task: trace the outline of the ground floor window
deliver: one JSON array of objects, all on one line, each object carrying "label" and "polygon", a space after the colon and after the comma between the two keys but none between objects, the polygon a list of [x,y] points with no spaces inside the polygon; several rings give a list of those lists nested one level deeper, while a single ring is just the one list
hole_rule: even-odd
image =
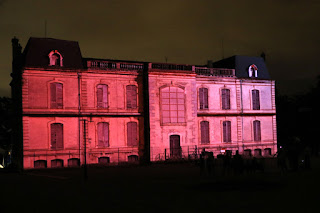
[{"label": "ground floor window", "polygon": [[138,156],[136,155],[132,155],[128,156],[128,162],[138,162]]},{"label": "ground floor window", "polygon": [[261,149],[255,149],[254,152],[254,156],[258,157],[261,156]]},{"label": "ground floor window", "polygon": [[264,148],[264,156],[270,156],[271,154],[271,149],[270,148],[266,148],[265,150]]},{"label": "ground floor window", "polygon": [[98,158],[98,163],[101,164],[106,164],[110,163],[110,158],[108,157],[102,157]]},{"label": "ground floor window", "polygon": [[244,151],[244,156],[246,156],[250,157],[251,155],[251,149],[247,149],[245,150]]},{"label": "ground floor window", "polygon": [[51,160],[51,167],[54,168],[62,168],[63,166],[63,160],[59,159],[54,159],[56,160]]},{"label": "ground floor window", "polygon": [[36,160],[38,161],[34,161],[34,168],[47,168],[47,161],[45,160]]},{"label": "ground floor window", "polygon": [[70,158],[72,159],[68,159],[68,166],[71,167],[75,167],[80,166],[80,160],[77,158]]}]

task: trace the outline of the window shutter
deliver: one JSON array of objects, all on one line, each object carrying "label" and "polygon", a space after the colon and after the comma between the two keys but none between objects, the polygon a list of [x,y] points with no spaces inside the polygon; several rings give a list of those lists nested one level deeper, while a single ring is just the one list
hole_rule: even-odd
[{"label": "window shutter", "polygon": [[56,124],[56,139],[57,137],[56,143],[57,149],[62,149],[63,147],[63,124]]},{"label": "window shutter", "polygon": [[104,108],[108,108],[108,86],[107,85],[103,85],[103,106]]},{"label": "window shutter", "polygon": [[229,121],[223,121],[223,142],[231,142],[231,122]]},{"label": "window shutter", "polygon": [[199,88],[199,95],[200,109],[203,109],[204,107],[204,93],[203,88]]},{"label": "window shutter", "polygon": [[132,89],[130,85],[128,85],[127,87],[126,85],[126,90],[127,104],[127,108],[130,109],[132,108],[132,100],[131,93],[132,95],[131,89]]},{"label": "window shutter", "polygon": [[203,97],[204,101],[203,99],[204,105],[204,109],[208,109],[208,89],[207,88],[203,88]]},{"label": "window shutter", "polygon": [[127,127],[127,145],[130,146],[134,146],[138,145],[137,142],[137,123],[135,122],[128,122]]},{"label": "window shutter", "polygon": [[254,141],[261,141],[261,128],[260,121],[256,120],[257,121],[253,121],[254,138]]},{"label": "window shutter", "polygon": [[63,107],[63,85],[59,83],[56,83],[56,95],[57,107],[58,109],[62,109]]},{"label": "window shutter", "polygon": [[57,108],[56,92],[56,85],[55,83],[51,83],[50,86],[50,96],[51,108]]},{"label": "window shutter", "polygon": [[131,99],[132,107],[133,109],[137,108],[137,87],[133,85],[132,86],[131,93],[131,97],[132,101]]},{"label": "window shutter", "polygon": [[99,147],[103,147],[104,142],[103,137],[104,137],[103,132],[103,123],[98,123],[98,128],[97,126],[98,130],[98,145]]},{"label": "window shutter", "polygon": [[104,144],[103,142],[104,146],[104,147],[108,147],[109,145],[109,124],[107,123],[103,123],[103,130]]},{"label": "window shutter", "polygon": [[57,148],[56,144],[57,144],[56,126],[55,124],[51,124],[51,149],[55,149]]},{"label": "window shutter", "polygon": [[252,90],[252,98],[253,110],[260,110],[260,103],[259,90]]},{"label": "window shutter", "polygon": [[211,143],[209,141],[209,122],[205,121],[203,121],[200,123],[201,131],[201,143],[203,144],[207,144]]},{"label": "window shutter", "polygon": [[230,90],[228,89],[222,89],[222,109],[230,109]]},{"label": "window shutter", "polygon": [[99,86],[98,84],[97,89],[97,108],[103,108],[103,89],[100,84]]}]

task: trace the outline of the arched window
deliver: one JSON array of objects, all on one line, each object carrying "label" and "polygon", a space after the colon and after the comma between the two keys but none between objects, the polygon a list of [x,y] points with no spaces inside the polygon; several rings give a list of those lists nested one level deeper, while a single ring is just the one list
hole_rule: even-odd
[{"label": "arched window", "polygon": [[137,107],[137,86],[133,85],[127,85],[126,88],[126,95],[127,105],[127,109],[136,109]]},{"label": "arched window", "polygon": [[51,83],[50,84],[50,104],[51,108],[56,109],[62,109],[63,107],[63,84],[55,82]]},{"label": "arched window", "polygon": [[109,145],[109,124],[105,122],[100,122],[100,124],[99,122],[97,126],[98,132],[98,147],[108,147]]},{"label": "arched window", "polygon": [[51,129],[51,149],[63,149],[63,124],[59,123],[54,123],[50,125]]},{"label": "arched window", "polygon": [[259,90],[252,90],[252,106],[253,110],[260,110],[260,99]]},{"label": "arched window", "polygon": [[254,141],[261,141],[261,128],[260,121],[256,120],[254,121],[253,122],[253,129],[254,137]]},{"label": "arched window", "polygon": [[166,87],[162,89],[161,90],[161,100],[162,118],[162,122],[165,123],[181,123],[185,122],[185,101],[184,90],[180,88],[176,87]]},{"label": "arched window", "polygon": [[208,89],[206,88],[199,88],[199,97],[200,109],[208,109]]},{"label": "arched window", "polygon": [[34,161],[34,168],[47,168],[47,161],[45,160],[36,160],[38,161]]},{"label": "arched window", "polygon": [[226,110],[230,109],[230,90],[228,89],[222,89],[221,92],[222,108],[222,109]]},{"label": "arched window", "polygon": [[137,146],[138,144],[138,137],[137,133],[138,131],[137,122],[128,122],[127,125],[127,145],[130,146]]},{"label": "arched window", "polygon": [[223,121],[223,142],[231,142],[231,122],[229,121]]},{"label": "arched window", "polygon": [[48,56],[49,56],[49,65],[52,66],[58,66],[62,67],[63,65],[63,58],[61,54],[56,50],[54,50],[50,52]]},{"label": "arched window", "polygon": [[99,84],[101,85],[97,85],[97,108],[108,108],[108,86],[106,85]]},{"label": "arched window", "polygon": [[201,144],[208,144],[210,143],[209,136],[209,122],[207,121],[202,121],[200,122],[201,134]]}]

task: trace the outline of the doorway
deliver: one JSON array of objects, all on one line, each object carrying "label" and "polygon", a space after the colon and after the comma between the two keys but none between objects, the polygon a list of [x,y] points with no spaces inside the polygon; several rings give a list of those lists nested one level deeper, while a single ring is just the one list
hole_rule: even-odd
[{"label": "doorway", "polygon": [[180,140],[180,136],[178,135],[171,135],[170,138],[170,158],[181,158],[181,151]]}]

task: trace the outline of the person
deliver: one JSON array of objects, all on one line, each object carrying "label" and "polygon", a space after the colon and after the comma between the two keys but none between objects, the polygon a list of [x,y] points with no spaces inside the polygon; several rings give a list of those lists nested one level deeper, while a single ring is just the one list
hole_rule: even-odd
[{"label": "person", "polygon": [[281,148],[280,148],[277,153],[277,160],[278,168],[280,168],[280,170],[281,174],[285,173],[287,170],[286,158],[286,154],[284,150]]}]

